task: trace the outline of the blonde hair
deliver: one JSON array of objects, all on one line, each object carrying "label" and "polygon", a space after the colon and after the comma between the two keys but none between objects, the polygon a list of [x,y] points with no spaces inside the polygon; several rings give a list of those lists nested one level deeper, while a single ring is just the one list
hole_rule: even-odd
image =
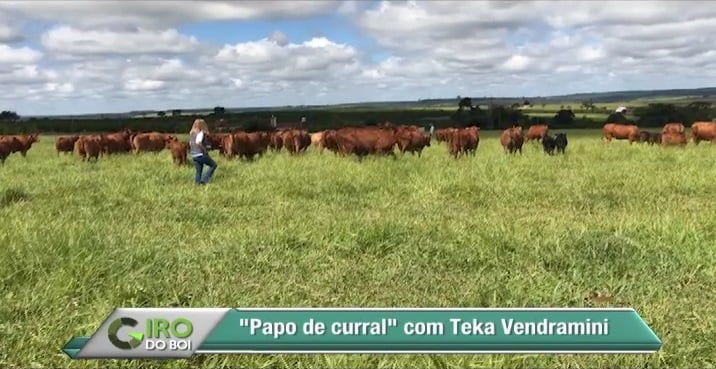
[{"label": "blonde hair", "polygon": [[194,121],[190,131],[190,133],[195,133],[201,131],[208,134],[209,132],[208,126],[206,122],[202,119],[199,118]]}]

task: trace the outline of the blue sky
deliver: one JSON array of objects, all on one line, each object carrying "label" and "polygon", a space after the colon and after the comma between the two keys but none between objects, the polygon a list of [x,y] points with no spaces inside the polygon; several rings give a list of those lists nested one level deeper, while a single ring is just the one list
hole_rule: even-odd
[{"label": "blue sky", "polygon": [[497,2],[479,1],[359,1],[242,2],[206,1],[195,3],[180,1],[52,1],[0,1],[0,74],[2,110],[11,109],[23,115],[74,114],[154,109],[318,104],[463,96],[527,96],[615,90],[705,87],[716,75],[716,41],[700,36],[716,32],[716,8],[705,2],[651,1],[572,2],[562,1]]}]

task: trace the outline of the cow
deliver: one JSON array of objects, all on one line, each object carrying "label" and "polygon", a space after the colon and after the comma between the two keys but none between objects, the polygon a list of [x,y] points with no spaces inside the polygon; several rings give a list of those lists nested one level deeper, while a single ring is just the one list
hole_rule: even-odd
[{"label": "cow", "polygon": [[355,128],[349,127],[340,129],[335,131],[335,138],[339,152],[345,155],[354,155],[358,156],[359,160],[370,154],[385,155],[391,155],[394,159],[396,158],[394,149],[397,144],[397,138],[393,127],[386,128],[374,127]]},{"label": "cow", "polygon": [[158,152],[164,149],[172,142],[178,141],[177,136],[154,132],[149,133],[141,133],[134,136],[133,141],[134,153],[139,155],[139,152]]},{"label": "cow", "polygon": [[555,137],[555,144],[556,152],[558,153],[565,154],[566,148],[568,144],[567,135],[564,133],[557,133]]},{"label": "cow", "polygon": [[709,141],[716,144],[716,123],[712,122],[694,122],[691,126],[691,138],[693,142],[697,145],[702,141]]},{"label": "cow", "polygon": [[250,133],[239,131],[232,134],[233,138],[232,144],[236,147],[232,149],[232,153],[234,153],[243,159],[251,161],[257,155],[261,156],[267,149],[270,143],[270,135],[266,132],[256,132]]},{"label": "cow", "polygon": [[397,146],[401,153],[410,152],[413,156],[417,151],[418,157],[420,157],[423,149],[430,146],[431,139],[429,135],[423,132],[410,130],[402,130],[397,132]]},{"label": "cow", "polygon": [[525,136],[525,142],[529,142],[531,140],[539,141],[543,139],[547,135],[549,130],[548,125],[544,124],[539,124],[537,125],[533,125],[529,127]]},{"label": "cow", "polygon": [[206,149],[211,151],[212,150],[219,150],[220,152],[223,150],[222,145],[224,138],[231,134],[236,133],[234,132],[230,133],[210,133],[205,136]]},{"label": "cow", "polygon": [[501,133],[500,138],[500,142],[502,146],[505,153],[509,153],[513,154],[519,151],[522,155],[522,147],[524,143],[524,138],[521,126],[513,126],[513,127],[506,129]]},{"label": "cow", "polygon": [[555,138],[547,134],[542,137],[542,144],[544,152],[549,155],[553,155],[555,150],[556,144]]},{"label": "cow", "polygon": [[117,132],[103,135],[103,149],[104,153],[108,154],[117,153],[125,153],[129,152],[133,150],[133,146],[131,138],[135,136],[133,132],[127,129],[124,130],[119,132]]},{"label": "cow", "polygon": [[671,132],[669,133],[662,133],[661,138],[661,146],[685,146],[687,143],[687,139],[686,134],[682,132],[680,133]]},{"label": "cow", "polygon": [[283,137],[282,135],[283,131],[274,131],[269,134],[270,145],[269,143],[269,145],[270,149],[275,152],[280,152],[283,147]]},{"label": "cow", "polygon": [[90,162],[93,157],[97,162],[102,150],[100,137],[97,135],[86,135],[84,136],[80,136],[74,145],[75,151],[82,160]]},{"label": "cow", "polygon": [[639,130],[638,126],[634,125],[625,125],[612,123],[608,123],[603,126],[603,141],[610,142],[614,139],[621,140],[627,139],[630,144],[638,140],[639,136]]},{"label": "cow", "polygon": [[55,146],[58,157],[61,152],[70,153],[73,151],[75,142],[81,137],[77,135],[72,136],[58,136],[55,141]]},{"label": "cow", "polygon": [[16,137],[12,136],[0,136],[0,164],[4,164],[7,158],[14,152],[14,148],[20,144]]},{"label": "cow", "polygon": [[662,129],[662,134],[673,133],[680,134],[685,132],[685,128],[683,124],[681,123],[666,123]]},{"label": "cow", "polygon": [[339,154],[339,148],[336,139],[336,130],[327,130],[323,132],[319,146],[319,152],[322,153],[324,149],[327,149],[335,154]]},{"label": "cow", "polygon": [[639,133],[639,137],[638,142],[641,143],[647,143],[649,142],[651,137],[651,133],[647,131],[640,131]]},{"label": "cow", "polygon": [[173,163],[177,165],[177,166],[186,165],[188,162],[187,158],[187,154],[189,150],[189,142],[183,142],[173,141],[169,143],[169,149],[171,153]]},{"label": "cow", "polygon": [[220,145],[221,146],[220,153],[224,158],[230,159],[234,157],[238,152],[238,147],[236,137],[237,132],[227,135],[223,136]]},{"label": "cow", "polygon": [[651,145],[657,144],[661,144],[662,142],[662,134],[660,133],[652,133],[650,138],[649,143]]},{"label": "cow", "polygon": [[286,148],[290,155],[296,155],[304,152],[311,144],[311,138],[307,131],[303,130],[295,129],[284,131],[282,136],[283,140],[283,146]]},{"label": "cow", "polygon": [[475,155],[479,142],[479,128],[475,126],[470,126],[472,127],[452,129],[446,132],[448,144],[449,153],[455,158],[462,154],[463,155]]},{"label": "cow", "polygon": [[39,141],[38,134],[31,134],[29,135],[18,135],[10,136],[16,139],[12,145],[12,153],[20,152],[23,157],[26,157],[27,151],[29,151],[33,144],[34,143]]},{"label": "cow", "polygon": [[311,139],[311,145],[315,147],[320,150],[322,148],[320,148],[323,132],[315,132],[317,133],[313,133],[310,135]]},{"label": "cow", "polygon": [[447,136],[449,129],[450,128],[442,128],[444,129],[439,129],[435,130],[435,138],[437,142],[446,142],[447,140]]}]

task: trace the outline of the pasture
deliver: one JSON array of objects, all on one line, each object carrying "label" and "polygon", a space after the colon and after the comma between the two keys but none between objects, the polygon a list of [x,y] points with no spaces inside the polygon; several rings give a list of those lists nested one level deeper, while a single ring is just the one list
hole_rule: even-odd
[{"label": "pasture", "polygon": [[[525,144],[524,155],[503,155],[495,132],[482,132],[477,156],[455,160],[448,156],[445,145],[436,143],[418,156],[358,160],[311,152],[299,157],[272,153],[252,163],[226,160],[213,153],[219,166],[210,184],[200,187],[192,184],[193,167],[173,167],[169,153],[110,156],[90,164],[54,152],[54,137],[42,135],[25,158],[13,154],[0,169],[0,229],[2,293],[0,367],[164,367],[360,368],[583,367],[714,367],[716,307],[710,301],[716,286],[716,144],[689,145],[684,149],[601,141],[598,131],[570,131],[566,156],[547,157],[537,144]],[[614,299],[600,306],[633,306],[663,341],[662,351],[652,355],[397,355],[274,355],[198,356],[188,361],[71,361],[59,350],[72,335],[90,335],[113,307],[289,307],[293,306],[372,307],[581,307],[590,290],[611,294]]]}]

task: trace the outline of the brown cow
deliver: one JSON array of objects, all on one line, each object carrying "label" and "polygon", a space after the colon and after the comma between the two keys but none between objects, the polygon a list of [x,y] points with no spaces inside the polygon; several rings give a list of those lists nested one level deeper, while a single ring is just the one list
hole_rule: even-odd
[{"label": "brown cow", "polygon": [[682,133],[662,133],[661,140],[661,144],[664,146],[677,146],[675,145],[684,146],[687,144],[687,138],[685,133],[681,132]]},{"label": "brown cow", "polygon": [[344,155],[356,155],[361,159],[370,154],[390,155],[396,158],[394,148],[397,144],[397,140],[394,128],[367,127],[359,128],[354,128],[350,127],[340,129],[335,131],[335,138],[339,151]]},{"label": "brown cow", "polygon": [[335,154],[339,154],[339,148],[336,139],[336,130],[327,130],[323,132],[319,146],[319,152],[323,152],[324,149],[327,149],[331,151]]},{"label": "brown cow", "polygon": [[79,139],[79,135],[73,136],[58,136],[55,141],[55,146],[58,157],[61,152],[70,153],[73,151],[75,142]]},{"label": "brown cow", "polygon": [[188,164],[187,158],[187,154],[189,150],[189,142],[182,142],[174,141],[169,143],[169,149],[171,153],[173,163],[179,166]]},{"label": "brown cow", "polygon": [[415,130],[401,130],[396,133],[397,137],[397,142],[398,148],[403,154],[407,151],[414,155],[416,151],[420,158],[422,151],[425,147],[429,147],[431,139],[429,134]]},{"label": "brown cow", "polygon": [[270,145],[269,143],[269,145],[272,151],[277,152],[281,151],[283,147],[283,131],[274,131],[269,134]]},{"label": "brown cow", "polygon": [[522,155],[522,147],[524,143],[524,137],[521,126],[514,126],[511,128],[505,129],[500,136],[500,142],[502,146],[505,153],[516,153],[518,150]]},{"label": "brown cow", "polygon": [[448,137],[448,133],[450,129],[451,128],[445,128],[441,129],[436,129],[434,132],[435,137],[437,142],[446,142]]},{"label": "brown cow", "polygon": [[248,133],[239,131],[234,133],[233,134],[233,139],[232,143],[236,146],[230,150],[233,153],[240,156],[240,158],[247,160],[253,160],[255,155],[261,156],[267,149],[270,143],[270,135],[265,132],[258,132]]},{"label": "brown cow", "polygon": [[676,133],[680,134],[685,132],[685,128],[683,124],[681,123],[666,123],[662,129],[662,136],[663,134],[672,133]]},{"label": "brown cow", "polygon": [[233,133],[219,133],[217,134],[210,134],[206,135],[205,139],[207,146],[208,144],[207,150],[219,150],[220,152],[224,149],[222,146],[225,138]]},{"label": "brown cow", "polygon": [[311,144],[311,138],[307,131],[295,129],[291,129],[284,132],[282,136],[283,140],[283,146],[288,150],[290,155],[296,155],[304,152]]},{"label": "brown cow", "polygon": [[4,164],[7,158],[14,152],[14,148],[20,144],[16,137],[12,136],[0,136],[0,164]]},{"label": "brown cow", "polygon": [[80,136],[78,140],[75,142],[74,147],[75,151],[80,158],[84,161],[90,161],[91,158],[94,158],[96,162],[102,151],[100,136],[96,135],[86,135],[84,136]]},{"label": "brown cow", "polygon": [[155,132],[149,133],[141,133],[134,136],[133,141],[134,153],[137,154],[142,151],[149,152],[157,152],[161,151],[167,147],[169,143],[178,141],[176,136]]},{"label": "brown cow", "polygon": [[639,140],[639,130],[638,126],[634,125],[625,125],[612,123],[608,123],[603,126],[603,140],[606,142],[611,142],[612,139],[622,140],[627,139],[630,144]]},{"label": "brown cow", "polygon": [[12,153],[20,152],[23,157],[26,157],[27,151],[29,151],[32,146],[32,144],[39,141],[38,134],[31,134],[29,135],[18,135],[10,136],[16,139],[12,145]]},{"label": "brown cow", "polygon": [[447,131],[447,136],[449,153],[456,158],[461,154],[466,155],[468,154],[475,155],[476,150],[479,143],[479,128],[472,126],[471,127],[454,129]]},{"label": "brown cow", "polygon": [[716,144],[716,123],[712,122],[694,122],[691,126],[691,139],[693,140],[694,144],[698,145],[702,141],[709,141]]},{"label": "brown cow", "polygon": [[131,142],[134,136],[133,132],[127,129],[124,130],[119,132],[117,132],[103,135],[103,152],[107,154],[126,152],[129,152],[133,150],[133,145]]},{"label": "brown cow", "polygon": [[529,142],[531,140],[540,141],[543,137],[547,135],[549,131],[548,125],[544,124],[539,124],[537,125],[533,125],[529,127],[525,136],[525,142]]}]

